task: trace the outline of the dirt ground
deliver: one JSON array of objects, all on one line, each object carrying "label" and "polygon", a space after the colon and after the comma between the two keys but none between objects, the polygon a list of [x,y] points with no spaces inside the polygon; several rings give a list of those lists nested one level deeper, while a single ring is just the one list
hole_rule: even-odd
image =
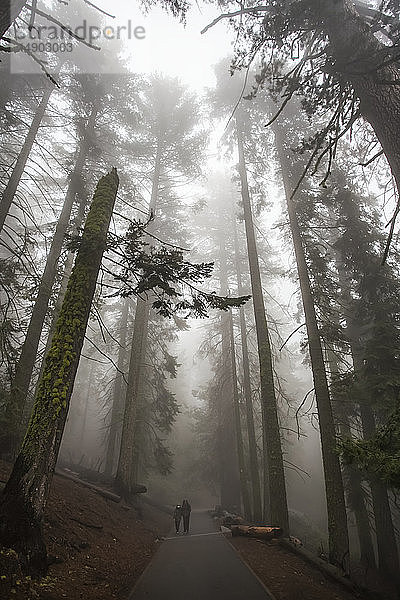
[{"label": "dirt ground", "polygon": [[238,537],[229,539],[247,563],[266,586],[275,596],[277,600],[355,600],[365,597],[348,591],[341,585],[324,576],[321,572],[303,559],[280,545],[278,541],[267,543],[257,540]]},{"label": "dirt ground", "polygon": [[[0,599],[12,598],[18,600],[33,598],[40,600],[60,600],[64,598],[71,600],[124,600],[158,547],[159,539],[169,531],[171,524],[171,516],[147,504],[143,504],[142,515],[137,510],[104,498],[95,492],[79,484],[55,475],[44,521],[44,531],[48,552],[56,562],[49,567],[48,576],[39,582],[29,583],[19,580],[11,591],[4,596],[5,583],[0,574]],[[0,480],[6,480],[9,466],[0,463]]]},{"label": "dirt ground", "polygon": [[[104,498],[94,491],[80,484],[55,475],[44,520],[44,531],[48,552],[54,562],[49,568],[48,576],[39,582],[31,582],[22,577],[14,577],[11,591],[4,574],[0,571],[0,596],[1,600],[104,600],[125,600],[161,542],[160,538],[169,532],[172,516],[142,501],[140,511]],[[277,600],[354,600],[365,597],[351,592],[324,575],[302,558],[276,543],[265,543],[257,540],[238,537],[231,539],[232,543],[257,575],[273,593]],[[7,479],[9,466],[0,462],[0,482]],[[379,596],[389,600],[390,594],[385,593]]]}]

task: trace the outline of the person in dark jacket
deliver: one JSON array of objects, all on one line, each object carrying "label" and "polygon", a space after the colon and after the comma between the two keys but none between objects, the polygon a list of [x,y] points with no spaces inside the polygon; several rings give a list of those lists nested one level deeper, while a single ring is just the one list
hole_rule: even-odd
[{"label": "person in dark jacket", "polygon": [[182,503],[182,508],[181,510],[183,518],[184,533],[188,533],[189,529],[189,525],[191,509],[191,506],[187,500],[185,498]]},{"label": "person in dark jacket", "polygon": [[180,524],[182,517],[182,506],[178,504],[179,505],[176,505],[173,515],[173,516],[175,523],[176,533],[179,533]]}]

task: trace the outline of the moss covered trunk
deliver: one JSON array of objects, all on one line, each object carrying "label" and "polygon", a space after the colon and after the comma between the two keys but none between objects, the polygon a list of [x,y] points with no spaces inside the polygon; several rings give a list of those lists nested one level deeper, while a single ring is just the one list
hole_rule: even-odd
[{"label": "moss covered trunk", "polygon": [[[287,536],[289,529],[289,522],[283,460],[273,373],[272,356],[260,274],[256,241],[255,237],[244,152],[242,125],[238,116],[236,122],[236,128],[239,158],[239,167],[247,244],[254,312],[255,316],[258,351],[260,367],[261,399],[264,446],[264,504],[265,508],[264,519],[268,519],[270,525],[280,526]],[[267,497],[269,506],[265,506]]]},{"label": "moss covered trunk", "polygon": [[15,370],[15,374],[11,386],[9,398],[6,408],[6,417],[9,424],[9,431],[2,445],[2,451],[11,449],[15,450],[22,437],[21,425],[26,401],[33,370],[35,365],[40,339],[52,292],[57,271],[57,266],[67,231],[70,224],[71,213],[81,178],[89,147],[88,140],[92,137],[97,110],[93,108],[82,140],[80,145],[75,164],[70,180],[62,209],[51,244],[33,308],[27,332]]},{"label": "moss covered trunk", "polygon": [[0,544],[18,551],[23,568],[29,573],[44,573],[46,569],[46,552],[41,530],[42,517],[46,504],[66,419],[92,302],[102,258],[106,245],[106,238],[118,187],[118,175],[114,168],[109,174],[101,178],[97,186],[83,232],[82,238],[57,324],[50,350],[46,357],[44,370],[40,381],[32,415],[26,434],[9,480],[0,499]]}]

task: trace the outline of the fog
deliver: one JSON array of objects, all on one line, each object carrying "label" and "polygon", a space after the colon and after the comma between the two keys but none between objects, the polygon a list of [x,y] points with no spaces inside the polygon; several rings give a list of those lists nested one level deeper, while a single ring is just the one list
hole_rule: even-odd
[{"label": "fog", "polygon": [[[389,429],[397,449],[399,286],[396,174],[391,156],[370,113],[361,120],[357,86],[355,95],[318,60],[326,50],[324,35],[306,49],[302,41],[276,41],[274,32],[250,10],[241,14],[244,24],[221,17],[218,3],[193,3],[182,22],[157,2],[133,3],[122,0],[97,5],[47,1],[35,17],[44,29],[28,29],[28,7],[14,23],[15,40],[27,46],[3,54],[1,180],[4,216],[1,241],[1,382],[2,454],[8,461],[18,455],[19,444],[54,410],[53,424],[40,429],[43,442],[57,470],[106,487],[140,512],[147,503],[170,509],[187,497],[194,509],[209,509],[242,523],[279,527],[311,552],[343,568],[366,569],[366,554],[392,578],[399,547],[396,459],[386,441]],[[116,177],[109,229],[96,243],[84,240],[101,177]],[[84,282],[94,277],[93,286],[74,291],[79,253],[89,247]],[[64,51],[48,27],[50,23],[72,48]],[[64,30],[72,31],[84,26],[84,41]]]}]

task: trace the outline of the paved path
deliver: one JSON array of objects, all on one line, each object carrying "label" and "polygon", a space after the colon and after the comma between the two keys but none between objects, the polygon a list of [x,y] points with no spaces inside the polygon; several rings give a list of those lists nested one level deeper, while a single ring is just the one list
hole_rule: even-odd
[{"label": "paved path", "polygon": [[242,561],[237,553],[221,533],[216,531],[214,523],[206,511],[192,510],[189,534],[175,534],[174,529],[161,545],[152,561],[138,582],[128,600],[271,600],[270,596],[259,581]]}]

